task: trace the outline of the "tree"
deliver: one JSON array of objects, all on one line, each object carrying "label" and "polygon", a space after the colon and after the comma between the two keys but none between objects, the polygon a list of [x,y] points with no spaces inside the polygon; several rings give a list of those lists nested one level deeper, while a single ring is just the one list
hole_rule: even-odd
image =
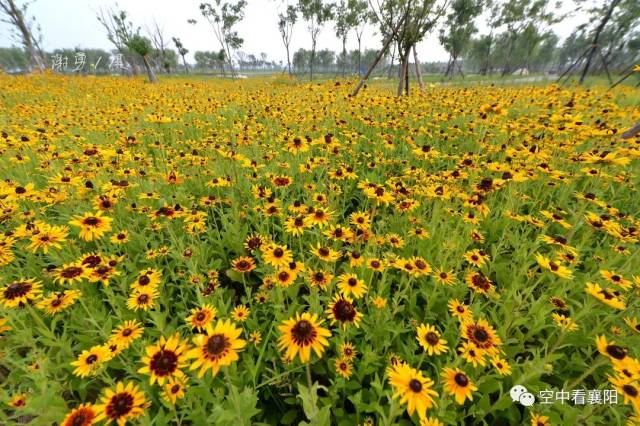
[{"label": "tree", "polygon": [[340,59],[342,71],[342,75],[344,76],[346,72],[346,45],[347,37],[350,31],[355,24],[355,17],[349,12],[351,12],[347,5],[346,0],[340,0],[335,6],[334,14],[335,20],[335,33],[342,43],[342,51]]},{"label": "tree", "polygon": [[16,72],[26,70],[29,68],[31,58],[26,50],[15,46],[10,48],[0,48],[0,67],[8,72]]},{"label": "tree", "polygon": [[29,56],[29,72],[35,66],[42,72],[46,67],[43,53],[40,46],[41,42],[40,38],[35,38],[33,27],[36,18],[28,19],[28,7],[29,3],[25,2],[21,7],[13,0],[0,0],[0,16],[3,16],[2,22],[6,23],[13,27],[14,37],[23,45]]},{"label": "tree", "polygon": [[489,9],[488,25],[490,29],[490,31],[488,35],[481,37],[479,47],[484,47],[482,50],[482,56],[484,57],[483,64],[480,70],[481,75],[491,74],[492,70],[491,61],[492,50],[495,30],[499,24],[500,10],[501,5],[498,0],[486,0],[486,5]]},{"label": "tree", "polygon": [[600,47],[598,44],[600,35],[610,19],[612,15],[615,8],[617,7],[621,0],[612,0],[609,5],[603,8],[603,14],[599,24],[596,28],[593,33],[593,37],[591,43],[591,47],[588,52],[586,61],[580,77],[579,84],[582,84],[589,70],[594,55],[596,51]]},{"label": "tree", "polygon": [[355,22],[355,32],[358,46],[357,67],[357,71],[360,76],[361,73],[362,51],[362,39],[364,31],[371,18],[367,2],[363,0],[348,0],[348,7],[352,15]]},{"label": "tree", "polygon": [[317,43],[317,39],[323,25],[333,17],[333,4],[324,4],[322,0],[298,0],[298,8],[301,13],[303,18],[308,24],[308,29],[311,36],[312,43],[311,48],[311,56],[309,62],[310,80],[313,80],[313,73]]},{"label": "tree", "polygon": [[449,62],[445,72],[445,76],[453,77],[455,73],[457,60],[468,46],[472,35],[477,31],[474,20],[482,11],[482,4],[481,0],[454,0],[451,6],[452,10],[448,15],[445,23],[446,31],[442,28],[439,39],[443,46],[450,56]]},{"label": "tree", "polygon": [[280,31],[280,37],[282,37],[282,42],[287,53],[287,68],[291,75],[291,57],[289,49],[291,45],[291,37],[293,34],[293,27],[298,19],[298,12],[295,7],[296,6],[288,5],[284,12],[278,13],[278,31]]},{"label": "tree", "polygon": [[[409,57],[414,45],[421,41],[435,26],[446,10],[449,0],[440,1],[436,0],[386,0],[376,8],[372,8],[377,22],[383,35],[391,35],[397,46],[400,66],[399,73],[399,80],[397,92],[398,97],[404,92],[409,95]],[[396,26],[398,31],[392,31]],[[402,23],[397,27],[398,22]]]},{"label": "tree", "polygon": [[157,83],[157,79],[149,61],[149,55],[151,54],[152,50],[151,42],[148,38],[144,37],[139,34],[134,34],[128,41],[126,45],[131,51],[136,53],[142,58],[148,77],[150,83]]},{"label": "tree", "polygon": [[[406,8],[400,19],[391,26],[388,27],[388,32],[384,32],[386,28],[383,24],[378,14],[374,12],[374,16],[380,24],[384,38],[382,48],[377,53],[374,59],[371,63],[367,71],[356,86],[351,94],[352,97],[356,97],[359,92],[378,64],[387,53],[389,47],[396,38],[399,31],[403,25],[409,14],[410,10]],[[391,59],[391,65],[393,62],[393,55]]]},{"label": "tree", "polygon": [[130,57],[127,45],[131,42],[133,37],[140,29],[134,30],[133,25],[127,18],[127,13],[123,10],[117,12],[112,9],[100,9],[97,15],[97,19],[102,25],[107,33],[108,40],[115,46],[117,50],[131,66],[131,71],[133,75],[138,75],[138,68],[134,60]]},{"label": "tree", "polygon": [[278,14],[278,28],[284,45],[286,50],[287,60],[287,65],[289,74],[292,74],[291,62],[290,57],[290,46],[293,32],[293,28],[297,20],[297,11],[295,7],[291,5],[287,5],[285,11]]},{"label": "tree", "polygon": [[172,55],[167,52],[168,46],[168,41],[165,37],[163,27],[162,29],[154,18],[153,22],[154,26],[152,29],[147,28],[147,32],[154,47],[158,53],[158,58],[161,66],[168,75],[171,71],[172,61],[170,57]]},{"label": "tree", "polygon": [[200,8],[201,14],[205,17],[212,27],[215,35],[222,48],[233,77],[237,76],[233,67],[232,50],[238,49],[243,45],[244,41],[233,28],[239,22],[244,18],[244,9],[247,3],[246,0],[241,0],[235,3],[223,2],[220,0],[215,0],[213,5],[209,3],[204,3],[200,4]]},{"label": "tree", "polygon": [[178,54],[182,57],[184,68],[185,66],[185,73],[189,75],[189,68],[185,57],[189,50],[185,48],[183,44],[180,40],[179,38],[173,37],[172,40],[178,52]]},{"label": "tree", "polygon": [[[510,0],[504,4],[499,18],[497,24],[501,26],[506,26],[507,44],[506,56],[503,64],[502,77],[512,71],[514,54],[519,38],[525,30],[531,31],[531,27],[535,27],[538,33],[543,33],[542,27],[560,22],[563,18],[563,16],[556,17],[552,12],[547,11],[548,4],[548,0]],[[531,52],[537,45],[537,41],[529,46]],[[555,8],[559,7],[558,3]]]}]

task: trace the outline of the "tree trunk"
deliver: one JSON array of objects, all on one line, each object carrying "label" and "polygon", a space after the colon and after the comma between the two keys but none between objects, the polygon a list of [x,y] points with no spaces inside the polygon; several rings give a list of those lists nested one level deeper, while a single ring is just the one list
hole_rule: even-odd
[{"label": "tree trunk", "polygon": [[404,74],[405,82],[405,92],[406,96],[408,96],[410,92],[410,70],[409,61],[410,49],[406,49],[408,50],[405,53],[405,70]]},{"label": "tree trunk", "polygon": [[451,61],[451,56],[450,56],[447,62],[447,64],[444,72],[442,76],[442,81],[448,75],[450,67]]},{"label": "tree trunk", "polygon": [[624,139],[628,139],[640,133],[640,121],[633,126],[633,127],[622,134],[622,138]]},{"label": "tree trunk", "polygon": [[146,55],[142,57],[147,73],[148,77],[150,83],[157,83],[157,79],[153,70],[148,60],[148,58]]},{"label": "tree trunk", "polygon": [[357,37],[358,43],[358,47],[357,66],[357,73],[359,77],[361,74],[361,36],[359,36]]},{"label": "tree trunk", "polygon": [[313,74],[315,58],[316,41],[315,38],[312,41],[312,47],[310,59],[310,79],[312,82],[313,78]]},{"label": "tree trunk", "polygon": [[343,60],[342,67],[342,76],[344,77],[346,74],[346,62],[347,58],[346,45],[346,36],[344,36],[342,40],[343,51],[342,52],[342,62]]},{"label": "tree trunk", "polygon": [[407,56],[402,53],[399,59],[400,63],[399,74],[399,78],[396,96],[402,96],[405,85],[408,81],[407,80],[408,66],[407,68],[408,60]]},{"label": "tree trunk", "polygon": [[483,68],[480,72],[481,75],[485,75],[489,72],[491,51],[493,39],[493,27],[489,35],[489,41],[487,51],[486,60]]},{"label": "tree trunk", "polygon": [[189,72],[189,70],[187,62],[186,61],[184,53],[182,56],[181,54],[183,61],[183,63],[185,68],[185,72],[188,76]]},{"label": "tree trunk", "polygon": [[420,91],[423,92],[424,90],[424,84],[422,78],[420,67],[420,65],[417,54],[416,46],[414,44],[413,48],[414,62],[416,75],[418,82]]},{"label": "tree trunk", "polygon": [[454,55],[453,57],[452,55],[451,67],[449,75],[449,79],[452,80],[456,72],[457,56],[458,55]]},{"label": "tree trunk", "polygon": [[583,83],[589,70],[593,56],[595,52],[598,47],[598,43],[600,34],[606,25],[612,15],[613,11],[620,1],[621,0],[613,0],[606,14],[603,18],[596,30],[592,42],[592,46],[589,53],[579,81],[579,85]]},{"label": "tree trunk", "polygon": [[292,75],[292,72],[290,58],[289,44],[285,45],[287,57],[287,63],[288,71],[289,75]]}]

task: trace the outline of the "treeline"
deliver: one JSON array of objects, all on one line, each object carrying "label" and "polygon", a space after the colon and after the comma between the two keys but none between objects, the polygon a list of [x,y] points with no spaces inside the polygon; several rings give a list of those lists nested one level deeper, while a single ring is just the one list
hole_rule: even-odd
[{"label": "treeline", "polygon": [[[574,69],[598,73],[607,72],[623,72],[640,60],[640,2],[636,0],[615,0],[596,2],[594,6],[585,10],[589,19],[578,27],[562,42],[550,27],[566,18],[545,7],[546,1],[510,0],[504,3],[496,2],[486,12],[490,31],[486,34],[470,36],[467,40],[461,40],[458,49],[447,48],[452,58],[458,53],[465,61],[464,69],[482,74],[498,72],[503,75],[528,71],[539,72],[561,73]],[[471,2],[474,0],[454,0],[454,4]],[[476,32],[474,23],[473,28],[472,34]]]},{"label": "treeline", "polygon": [[[580,83],[588,73],[605,73],[613,85],[613,73],[629,77],[640,58],[640,0],[572,0],[575,9],[561,14],[554,0],[387,0],[293,0],[279,5],[276,23],[282,42],[281,50],[287,61],[270,61],[264,52],[257,56],[242,52],[245,37],[259,36],[259,31],[243,35],[237,30],[248,4],[246,0],[217,0],[212,3],[202,3],[194,11],[201,17],[187,20],[188,24],[209,26],[217,42],[210,51],[194,52],[195,64],[188,64],[186,56],[190,51],[178,37],[154,21],[151,28],[133,23],[126,11],[109,7],[99,9],[96,18],[113,48],[111,52],[92,49],[86,50],[86,68],[77,71],[78,51],[68,49],[45,53],[42,49],[42,34],[37,34],[36,17],[29,15],[28,1],[0,0],[0,18],[12,24],[16,39],[21,41],[23,49],[0,49],[0,65],[11,72],[41,70],[48,65],[61,72],[124,72],[137,75],[143,68],[153,82],[157,73],[188,73],[191,68],[199,72],[214,72],[235,77],[246,71],[287,71],[292,74],[313,76],[315,72],[366,76],[384,73],[398,78],[397,94],[409,93],[410,75],[416,75],[419,88],[424,89],[421,72],[437,72],[448,78],[469,73],[509,75],[536,72],[549,72],[564,75],[580,74]],[[431,34],[435,34],[450,58],[443,64],[434,63],[432,57],[418,57],[417,46]],[[578,10],[585,18],[565,40],[560,40],[552,29]],[[317,49],[318,36],[325,31],[332,31],[341,50]],[[363,50],[362,45],[366,29],[375,31],[382,40],[377,50]],[[302,38],[306,48],[291,52],[292,40]],[[346,44],[356,39],[358,50],[347,51]],[[354,94],[364,85],[361,81]]]}]

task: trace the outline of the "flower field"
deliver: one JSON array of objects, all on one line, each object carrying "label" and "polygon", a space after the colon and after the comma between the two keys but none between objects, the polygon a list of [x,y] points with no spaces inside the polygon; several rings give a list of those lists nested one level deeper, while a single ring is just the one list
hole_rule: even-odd
[{"label": "flower field", "polygon": [[[640,195],[640,138],[622,139],[618,135],[639,118],[637,89],[620,86],[614,89],[539,86],[434,86],[400,99],[376,82],[355,98],[348,97],[353,82],[300,83],[283,77],[240,81],[169,78],[155,86],[133,78],[48,76],[0,77],[0,403],[0,424],[66,425],[115,424],[175,425],[236,424],[386,425],[527,424],[589,425],[640,424]],[[531,407],[511,400],[510,388],[521,384],[537,398]],[[550,404],[542,398],[549,390],[556,396]],[[581,404],[572,397],[582,391],[587,399]]]}]

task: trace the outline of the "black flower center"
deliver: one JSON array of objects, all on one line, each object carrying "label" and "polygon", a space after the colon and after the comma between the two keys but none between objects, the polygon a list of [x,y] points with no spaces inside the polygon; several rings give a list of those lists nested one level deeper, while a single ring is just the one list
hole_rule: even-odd
[{"label": "black flower center", "polygon": [[112,396],[111,400],[106,409],[107,416],[112,419],[117,419],[126,415],[133,409],[134,399],[132,395],[126,392],[122,392]]},{"label": "black flower center", "polygon": [[90,226],[95,226],[99,224],[100,222],[100,220],[96,217],[88,217],[83,220],[83,224]]},{"label": "black flower center", "polygon": [[294,342],[299,345],[304,346],[309,344],[315,340],[316,332],[313,326],[309,321],[305,320],[300,320],[292,327],[291,334],[292,332]]},{"label": "black flower center", "polygon": [[637,396],[638,396],[638,391],[634,386],[627,384],[623,386],[622,389],[624,392],[626,394],[634,398]]},{"label": "black flower center", "polygon": [[347,322],[345,321],[351,322],[355,319],[356,315],[356,311],[352,304],[348,301],[344,299],[339,299],[334,305],[332,310],[336,319],[340,321]]},{"label": "black flower center", "polygon": [[207,339],[206,347],[207,353],[215,357],[220,356],[227,348],[229,343],[228,339],[225,335],[221,334],[215,334],[211,336]]},{"label": "black flower center", "polygon": [[30,283],[24,282],[14,282],[5,289],[4,294],[5,299],[10,300],[25,296],[30,291],[32,287]]},{"label": "black flower center", "polygon": [[175,352],[168,350],[164,349],[154,354],[150,362],[150,370],[158,376],[164,376],[168,375],[172,373],[176,370],[178,358]]},{"label": "black flower center", "polygon": [[83,265],[87,265],[88,267],[93,268],[100,264],[102,260],[100,256],[94,255],[90,255],[85,258],[82,262]]},{"label": "black flower center", "polygon": [[86,417],[84,413],[77,413],[73,418],[72,422],[71,420],[71,425],[74,426],[84,426],[85,424]]},{"label": "black flower center", "polygon": [[455,381],[458,386],[465,387],[467,386],[469,382],[468,378],[465,374],[461,373],[457,373],[454,378]]},{"label": "black flower center", "polygon": [[488,333],[484,329],[480,328],[476,328],[473,332],[473,338],[479,342],[483,342],[487,341],[489,337]]},{"label": "black flower center", "polygon": [[69,279],[74,278],[79,276],[83,273],[83,269],[79,267],[72,267],[74,266],[63,269],[60,273],[60,276],[64,278]]},{"label": "black flower center", "polygon": [[439,342],[439,336],[434,332],[429,332],[425,335],[425,339],[429,345],[434,346],[438,344]]},{"label": "black flower center", "polygon": [[412,391],[416,393],[417,393],[421,392],[422,388],[422,384],[419,380],[415,379],[411,379],[409,383],[409,386]]},{"label": "black flower center", "polygon": [[621,360],[625,358],[626,356],[626,350],[623,348],[617,345],[608,345],[606,348],[606,352],[612,357],[616,359]]}]

